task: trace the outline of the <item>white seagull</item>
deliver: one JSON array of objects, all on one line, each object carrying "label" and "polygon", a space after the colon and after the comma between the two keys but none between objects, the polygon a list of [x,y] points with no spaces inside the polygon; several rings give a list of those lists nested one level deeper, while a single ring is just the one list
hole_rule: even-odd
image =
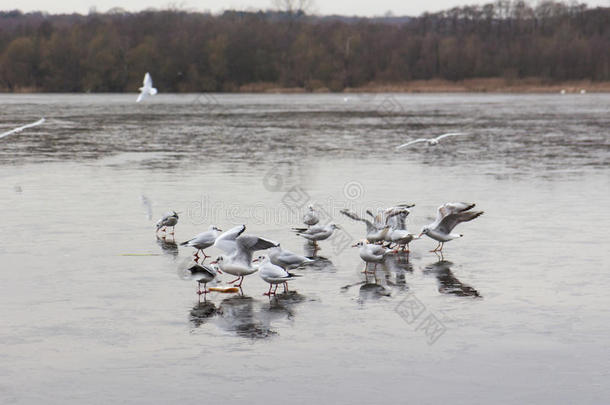
[{"label": "white seagull", "polygon": [[336,224],[331,222],[324,226],[320,225],[315,225],[308,228],[293,228],[297,235],[314,242],[315,245],[317,241],[328,239],[333,233],[337,229],[341,229]]},{"label": "white seagull", "polygon": [[290,270],[298,267],[303,264],[313,262],[314,260],[305,257],[291,252],[283,249],[279,246],[269,249],[269,258],[272,263],[285,269]]},{"label": "white seagull", "polygon": [[310,226],[315,225],[319,222],[319,217],[317,213],[314,209],[313,205],[308,205],[308,210],[303,217],[303,221],[306,225]]},{"label": "white seagull", "polygon": [[142,101],[145,97],[150,96],[148,95],[153,96],[157,93],[157,89],[153,87],[153,82],[151,77],[149,73],[147,72],[144,77],[143,84],[143,86],[139,88],[140,92],[140,93],[136,101],[137,102],[138,102]]},{"label": "white seagull", "polygon": [[164,214],[164,215],[155,225],[157,229],[157,234],[161,230],[165,232],[167,227],[172,227],[172,231],[170,234],[174,235],[174,228],[177,223],[179,218],[178,214],[174,211],[170,211]]},{"label": "white seagull", "polygon": [[[215,267],[206,265],[195,264],[187,269],[187,273],[191,279],[197,281],[198,285],[198,289],[197,294],[199,295],[206,294],[210,291],[207,290],[207,284],[216,278],[218,271]],[[204,291],[201,291],[201,286],[202,282],[204,285]]]},{"label": "white seagull", "polygon": [[476,205],[473,203],[467,203],[459,202],[457,203],[446,203],[438,208],[436,220],[431,224],[423,228],[419,236],[426,235],[439,242],[438,246],[430,252],[442,252],[444,243],[463,236],[462,234],[454,234],[450,232],[460,223],[470,221],[478,217],[484,213],[483,211],[469,211]]},{"label": "white seagull", "polygon": [[22,126],[6,132],[0,134],[0,138],[2,138],[12,134],[21,132],[25,129],[34,127],[40,125],[45,122],[45,118],[41,118],[41,119],[35,122],[28,124]]},{"label": "white seagull", "polygon": [[246,230],[246,225],[240,225],[225,232],[216,239],[214,246],[226,252],[227,256],[221,256],[209,264],[217,264],[222,271],[237,277],[238,278],[228,283],[240,282],[234,286],[241,288],[244,276],[254,273],[259,269],[252,265],[252,255],[254,251],[267,249],[278,246],[278,243],[260,237],[242,234]]},{"label": "white seagull", "polygon": [[181,242],[181,246],[189,246],[193,247],[197,249],[194,255],[194,260],[197,262],[199,259],[199,252],[204,255],[204,260],[211,256],[207,256],[203,250],[215,244],[216,238],[220,236],[222,230],[211,224],[207,231],[200,233],[191,239],[182,243]]},{"label": "white seagull", "polygon": [[368,270],[368,263],[375,263],[375,270],[377,265],[377,264],[383,262],[388,254],[393,253],[393,250],[389,249],[377,244],[372,244],[365,241],[361,241],[351,246],[354,247],[359,247],[359,254],[361,258],[366,263],[365,270],[365,274]]},{"label": "white seagull", "polygon": [[[287,292],[287,282],[298,275],[290,273],[280,266],[272,263],[268,257],[260,256],[258,258],[253,260],[260,263],[258,267],[259,275],[265,282],[269,283],[269,292],[262,294],[268,296],[275,295],[278,284],[284,284],[285,290]],[[275,288],[273,292],[271,290],[274,284]]]},{"label": "white seagull", "polygon": [[427,142],[429,146],[434,146],[438,144],[440,140],[447,137],[469,135],[466,133],[461,133],[455,132],[457,133],[446,133],[434,138],[420,138],[403,144],[396,147],[396,149],[401,149],[410,145],[422,142]]}]

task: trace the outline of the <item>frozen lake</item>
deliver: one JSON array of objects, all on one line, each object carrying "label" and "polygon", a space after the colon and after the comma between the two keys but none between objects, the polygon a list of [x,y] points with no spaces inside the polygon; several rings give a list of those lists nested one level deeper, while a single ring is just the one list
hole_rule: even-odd
[{"label": "frozen lake", "polygon": [[[134,95],[47,95],[0,95],[0,133],[46,116],[44,125],[0,139],[0,198],[4,236],[0,251],[0,403],[269,403],[424,403],[564,403],[597,404],[610,402],[610,297],[608,230],[610,213],[610,95],[160,95],[136,105]],[[291,283],[292,293],[271,300],[262,295],[268,287],[256,274],[245,278],[243,295],[211,293],[205,305],[198,304],[196,283],[182,279],[193,250],[155,239],[153,224],[169,208],[181,212],[175,240],[183,242],[213,224],[225,229],[244,223],[248,233],[273,239],[294,252],[304,254],[304,241],[292,232],[308,203],[314,203],[343,228],[336,238],[322,242],[315,265],[297,272],[304,276]],[[437,243],[430,239],[413,242],[410,257],[392,261],[364,284],[363,263],[351,244],[364,237],[365,226],[339,214],[343,207],[362,212],[405,202],[415,203],[407,224],[414,233],[434,220],[437,206],[449,201],[472,201],[486,214],[455,229],[465,237],[445,244],[444,261],[428,251]],[[394,147],[412,138],[465,131],[473,135],[449,139],[433,148],[421,143],[397,152]],[[222,275],[222,286],[233,277]]]}]

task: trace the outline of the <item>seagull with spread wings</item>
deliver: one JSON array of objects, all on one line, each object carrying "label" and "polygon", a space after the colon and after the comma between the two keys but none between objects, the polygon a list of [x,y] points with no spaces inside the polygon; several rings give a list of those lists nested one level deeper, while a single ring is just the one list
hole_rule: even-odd
[{"label": "seagull with spread wings", "polygon": [[12,130],[0,134],[0,138],[2,138],[12,134],[18,133],[28,128],[31,128],[40,125],[45,122],[45,118],[41,118],[41,119],[35,122],[21,126]]},{"label": "seagull with spread wings", "polygon": [[436,220],[431,224],[423,228],[419,236],[426,235],[439,242],[438,246],[430,252],[442,252],[444,243],[454,239],[460,238],[464,235],[451,233],[454,228],[460,223],[470,221],[478,217],[484,213],[483,211],[469,211],[476,205],[473,203],[467,203],[459,202],[457,203],[446,203],[438,208]]},{"label": "seagull with spread wings", "polygon": [[151,77],[149,73],[147,72],[144,77],[143,84],[143,86],[139,88],[140,92],[140,93],[136,101],[137,102],[138,102],[142,101],[145,97],[150,96],[148,95],[153,96],[157,94],[157,89],[153,87],[153,82]]},{"label": "seagull with spread wings", "polygon": [[438,144],[440,140],[448,137],[469,135],[466,133],[456,132],[454,133],[446,133],[441,135],[434,138],[419,138],[408,142],[403,144],[396,147],[397,150],[418,143],[422,142],[426,142],[430,146],[434,146]]},{"label": "seagull with spread wings", "polygon": [[254,251],[263,250],[278,246],[279,244],[273,241],[255,236],[243,234],[246,228],[246,225],[240,225],[225,232],[216,239],[214,246],[224,251],[228,255],[224,256],[220,256],[209,264],[217,264],[222,271],[238,277],[229,283],[240,282],[233,286],[241,288],[242,283],[245,276],[256,272],[259,268],[252,265],[252,257]]}]

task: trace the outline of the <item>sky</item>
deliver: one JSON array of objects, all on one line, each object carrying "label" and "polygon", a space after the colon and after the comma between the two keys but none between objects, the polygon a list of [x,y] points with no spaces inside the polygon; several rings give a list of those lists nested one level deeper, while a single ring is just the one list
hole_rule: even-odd
[{"label": "sky", "polygon": [[[0,10],[11,10],[17,8],[24,12],[33,11],[46,11],[50,13],[68,13],[77,12],[85,15],[92,7],[96,7],[97,11],[104,12],[114,7],[121,7],[129,11],[139,11],[150,7],[157,8],[166,8],[170,5],[176,5],[182,8],[197,11],[210,11],[215,13],[230,9],[246,10],[251,9],[265,9],[272,8],[272,0],[126,0],[21,0],[17,2],[13,0],[0,0]],[[494,0],[437,0],[417,1],[395,0],[325,0],[314,0],[313,11],[317,14],[327,15],[332,14],[368,16],[380,16],[390,11],[395,15],[418,15],[426,11],[432,12],[468,4],[486,4]],[[591,7],[598,6],[610,7],[610,0],[591,0],[589,1],[578,1],[586,3]]]}]

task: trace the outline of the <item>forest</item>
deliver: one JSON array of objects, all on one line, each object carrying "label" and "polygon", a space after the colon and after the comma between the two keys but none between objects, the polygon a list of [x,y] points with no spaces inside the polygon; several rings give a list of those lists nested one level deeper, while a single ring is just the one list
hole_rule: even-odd
[{"label": "forest", "polygon": [[164,92],[221,92],[242,91],[257,84],[314,91],[321,89],[340,91],[373,83],[393,83],[434,79],[453,81],[477,78],[536,78],[550,83],[584,79],[601,82],[610,80],[610,8],[590,8],[582,4],[545,1],[534,4],[522,1],[501,0],[482,6],[459,7],[437,13],[426,13],[416,17],[357,18],[310,15],[299,10],[246,12],[235,11],[213,14],[176,9],[152,10],[130,13],[116,8],[104,13],[92,11],[87,15],[51,15],[40,12],[23,14],[19,10],[0,12],[0,91],[11,92],[36,91],[51,92],[115,92],[134,91],[140,86],[144,72],[150,72],[157,88]]}]

